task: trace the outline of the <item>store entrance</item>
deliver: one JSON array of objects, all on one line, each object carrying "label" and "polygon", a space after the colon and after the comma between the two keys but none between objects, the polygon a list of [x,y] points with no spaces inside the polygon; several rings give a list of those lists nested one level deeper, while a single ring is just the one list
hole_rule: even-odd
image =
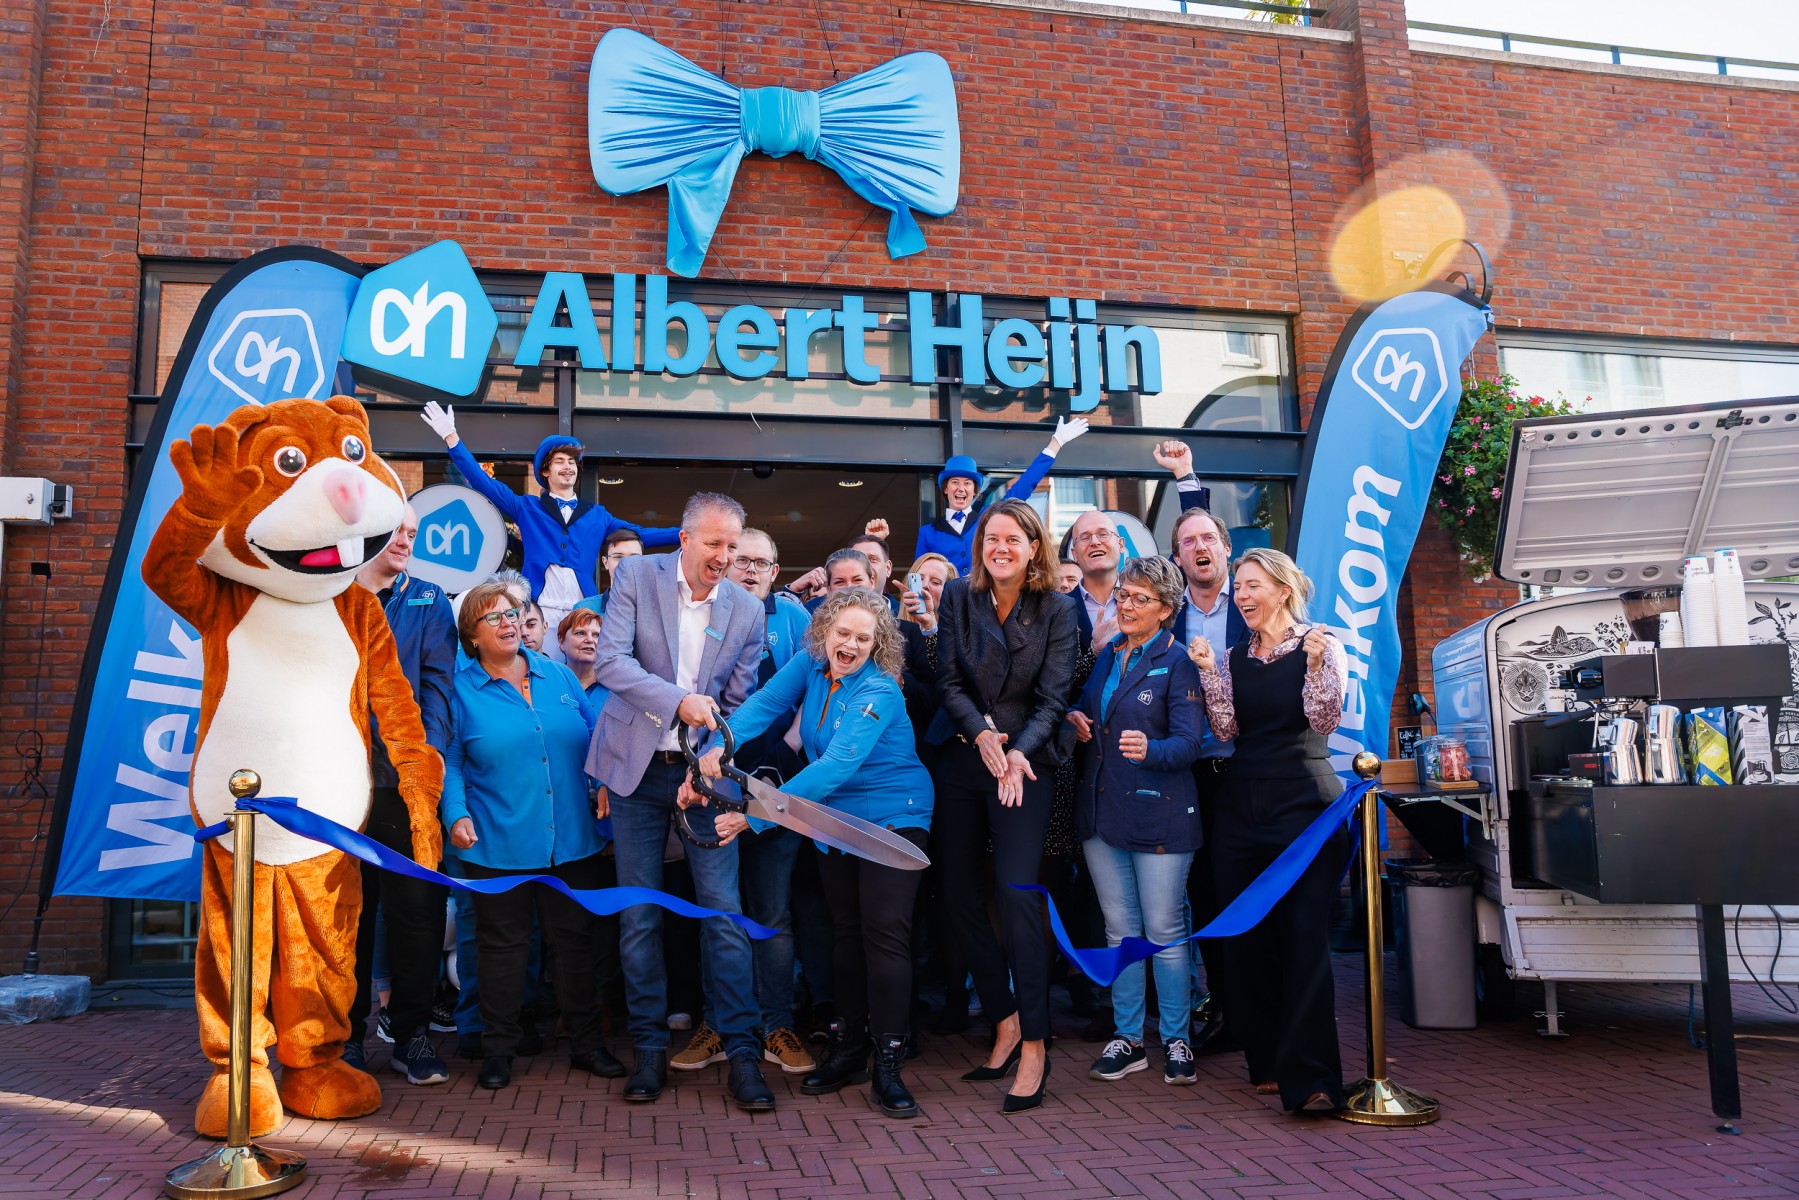
[{"label": "store entrance", "polygon": [[909,566],[918,531],[922,478],[918,472],[860,468],[776,467],[764,478],[748,467],[688,466],[590,460],[584,466],[584,487],[592,486],[591,496],[620,518],[648,526],[678,525],[685,500],[695,492],[714,491],[730,495],[745,507],[750,525],[767,531],[776,541],[782,567],[780,582],[790,582],[864,530],[867,521],[879,517],[888,521],[896,574]]}]

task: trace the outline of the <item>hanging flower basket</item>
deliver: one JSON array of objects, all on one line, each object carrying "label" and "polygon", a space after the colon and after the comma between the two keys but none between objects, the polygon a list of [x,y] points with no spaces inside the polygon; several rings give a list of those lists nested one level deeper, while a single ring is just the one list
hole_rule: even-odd
[{"label": "hanging flower basket", "polygon": [[1554,401],[1517,395],[1517,381],[1507,374],[1493,378],[1464,377],[1460,405],[1441,458],[1429,506],[1437,521],[1450,535],[1471,578],[1486,579],[1492,571],[1491,557],[1495,549],[1514,420],[1571,414],[1577,407],[1561,397]]}]

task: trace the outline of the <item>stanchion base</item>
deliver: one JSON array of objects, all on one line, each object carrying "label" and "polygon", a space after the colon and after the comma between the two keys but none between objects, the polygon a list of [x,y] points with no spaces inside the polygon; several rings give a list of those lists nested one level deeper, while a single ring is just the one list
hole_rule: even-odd
[{"label": "stanchion base", "polygon": [[171,1170],[165,1178],[164,1193],[175,1200],[249,1200],[277,1195],[298,1185],[305,1176],[306,1162],[304,1155],[252,1145],[238,1147],[226,1146]]},{"label": "stanchion base", "polygon": [[1436,1122],[1441,1115],[1439,1102],[1384,1079],[1365,1079],[1351,1088],[1343,1106],[1332,1114],[1343,1120],[1356,1123],[1391,1126],[1417,1126]]}]

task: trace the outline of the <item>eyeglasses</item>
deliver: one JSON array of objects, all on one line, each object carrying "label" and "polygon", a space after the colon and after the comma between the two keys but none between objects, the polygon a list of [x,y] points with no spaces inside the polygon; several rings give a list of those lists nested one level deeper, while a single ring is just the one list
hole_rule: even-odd
[{"label": "eyeglasses", "polygon": [[765,573],[774,568],[776,564],[774,560],[763,558],[753,558],[745,556],[740,556],[733,559],[733,568],[744,571],[753,571],[758,574]]},{"label": "eyeglasses", "polygon": [[479,619],[492,627],[498,627],[503,623],[519,624],[521,617],[521,611],[517,608],[511,608],[482,615]]},{"label": "eyeglasses", "polygon": [[1078,545],[1109,541],[1116,538],[1115,532],[1108,529],[1099,529],[1086,531],[1072,539],[1073,544]]},{"label": "eyeglasses", "polygon": [[1189,550],[1201,545],[1221,545],[1221,540],[1214,532],[1201,535],[1182,537],[1178,544],[1180,549]]},{"label": "eyeglasses", "polygon": [[1115,593],[1117,607],[1133,609],[1151,607],[1162,603],[1159,597],[1143,593],[1118,589]]}]

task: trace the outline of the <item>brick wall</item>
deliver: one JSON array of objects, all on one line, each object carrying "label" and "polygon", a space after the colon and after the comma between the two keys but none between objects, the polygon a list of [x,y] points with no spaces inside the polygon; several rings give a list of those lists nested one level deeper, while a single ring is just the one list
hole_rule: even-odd
[{"label": "brick wall", "polygon": [[[375,262],[455,237],[481,269],[661,270],[665,205],[661,193],[613,200],[591,182],[584,143],[587,58],[605,28],[629,23],[741,86],[822,87],[910,50],[936,49],[956,70],[965,142],[961,203],[950,217],[920,219],[930,251],[895,263],[884,252],[884,222],[822,167],[795,158],[746,160],[705,269],[708,278],[1098,297],[1284,315],[1291,318],[1303,405],[1308,411],[1336,336],[1356,303],[1333,282],[1329,253],[1348,206],[1417,175],[1420,153],[1465,151],[1430,168],[1486,194],[1469,233],[1497,251],[1501,322],[1535,328],[1799,342],[1799,316],[1770,300],[1794,266],[1795,202],[1783,156],[1799,132],[1799,91],[1415,52],[1406,43],[1401,0],[1330,0],[1329,29],[1315,32],[1061,3],[887,2],[516,5],[337,3],[219,5],[199,0],[22,0],[0,16],[0,454],[9,470],[75,481],[79,517],[52,530],[8,529],[0,631],[0,720],[41,729],[53,788],[81,651],[121,505],[142,257],[230,259],[296,240]],[[1426,668],[1434,640],[1506,600],[1508,588],[1469,585],[1428,522],[1403,593],[1404,638]],[[101,971],[101,905],[60,899],[51,907],[51,969]],[[0,805],[0,903],[26,879],[36,808]],[[56,563],[47,603],[53,635],[40,647],[31,560]],[[14,968],[28,925],[24,905],[0,927],[0,972]],[[16,781],[18,762],[0,754],[0,788]],[[1383,244],[1383,271],[1403,266]]]}]

